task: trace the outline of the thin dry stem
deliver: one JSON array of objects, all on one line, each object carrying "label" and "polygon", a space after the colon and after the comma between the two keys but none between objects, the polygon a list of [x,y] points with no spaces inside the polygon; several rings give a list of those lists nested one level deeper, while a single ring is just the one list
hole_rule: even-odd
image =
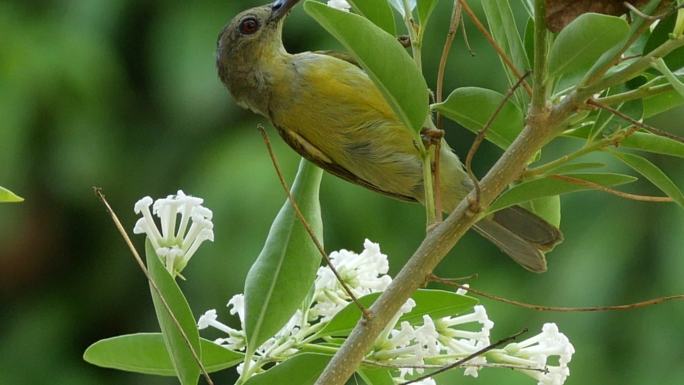
[{"label": "thin dry stem", "polygon": [[[495,49],[497,53],[515,76],[515,77],[519,79],[523,77],[523,73],[514,65],[512,61],[501,47],[496,41],[469,6],[466,0],[459,0],[465,12],[473,22],[478,30],[483,34],[491,46]],[[532,88],[527,82],[523,82],[523,86],[528,94],[532,95]]]},{"label": "thin dry stem", "polygon": [[107,211],[111,217],[117,229],[127,245],[137,263],[150,284],[159,297],[166,311],[167,311],[191,352],[205,379],[209,385],[214,385],[212,380],[202,362],[198,354],[195,350],[190,342],[189,338],[171,309],[168,303],[155,282],[151,277],[140,255],[137,251],[121,222],[104,195],[102,188],[98,187],[93,187],[94,192],[104,205]]},{"label": "thin dry stem", "polygon": [[318,239],[310,225],[302,213],[282,173],[267,133],[263,126],[259,125],[258,128],[261,133],[281,185],[285,191],[290,202],[294,209],[296,215],[300,221],[326,263],[333,273],[338,281],[352,301],[359,309],[362,313],[365,319],[370,319],[370,313],[359,301],[348,286],[342,279],[340,275],[332,263],[322,244]]},{"label": "thin dry stem", "polygon": [[613,189],[600,184],[585,180],[564,175],[550,175],[551,178],[564,181],[573,184],[586,187],[608,193],[625,199],[643,202],[662,203],[667,203],[674,202],[673,198],[667,197],[646,196],[628,193]]},{"label": "thin dry stem", "polygon": [[[448,57],[456,35],[462,15],[462,7],[459,0],[455,0],[449,27],[439,64],[437,79],[436,98],[436,103],[441,103],[443,100],[443,96],[444,82]],[[438,111],[436,118],[436,126],[440,129],[442,129],[443,121],[442,115]]]}]

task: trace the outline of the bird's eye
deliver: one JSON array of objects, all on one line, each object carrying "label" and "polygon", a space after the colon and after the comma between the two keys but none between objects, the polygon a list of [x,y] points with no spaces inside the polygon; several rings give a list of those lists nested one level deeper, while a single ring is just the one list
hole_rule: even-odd
[{"label": "bird's eye", "polygon": [[258,31],[259,27],[260,27],[259,23],[257,19],[253,17],[248,17],[246,18],[240,22],[239,29],[240,33],[244,35],[249,35],[253,34]]}]

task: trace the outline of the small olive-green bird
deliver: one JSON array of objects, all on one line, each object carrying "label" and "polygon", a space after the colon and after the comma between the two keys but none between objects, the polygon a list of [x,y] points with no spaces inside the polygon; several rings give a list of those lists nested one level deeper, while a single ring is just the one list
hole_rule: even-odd
[{"label": "small olive-green bird", "polygon": [[[421,159],[410,130],[405,127],[366,73],[351,59],[342,54],[327,52],[305,52],[291,55],[284,49],[281,36],[284,17],[299,0],[277,0],[272,4],[247,10],[237,15],[220,33],[217,45],[217,65],[219,76],[239,105],[270,119],[284,140],[301,155],[334,175],[383,194],[406,201],[423,202],[424,197]],[[541,273],[546,270],[545,254],[563,239],[560,231],[539,217],[520,207],[512,207],[498,212],[476,224],[475,229],[528,270]],[[452,211],[473,187],[458,158],[445,143],[441,148],[441,194],[445,211]]]}]

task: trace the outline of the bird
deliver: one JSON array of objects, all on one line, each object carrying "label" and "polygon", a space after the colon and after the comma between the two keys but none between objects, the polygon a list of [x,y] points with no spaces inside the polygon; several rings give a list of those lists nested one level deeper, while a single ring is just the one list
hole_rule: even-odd
[{"label": "bird", "polygon": [[[368,75],[349,55],[332,51],[288,53],[282,43],[283,24],[287,14],[299,0],[277,0],[270,4],[249,9],[239,13],[222,29],[217,40],[216,64],[219,77],[238,105],[268,119],[288,145],[302,156],[333,175],[382,194],[405,201],[424,203],[422,161],[412,132],[402,123]],[[547,271],[545,254],[564,239],[560,230],[535,214],[519,206],[514,206],[485,217],[473,226],[476,231],[492,242],[524,268],[533,272]],[[458,157],[446,143],[442,142],[440,156],[441,196],[445,212],[451,212],[474,187]]]}]

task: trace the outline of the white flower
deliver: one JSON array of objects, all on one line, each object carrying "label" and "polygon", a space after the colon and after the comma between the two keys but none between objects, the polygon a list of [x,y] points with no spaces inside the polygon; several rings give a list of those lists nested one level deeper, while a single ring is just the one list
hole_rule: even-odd
[{"label": "white flower", "polygon": [[[565,335],[559,332],[557,325],[553,323],[545,323],[541,333],[519,343],[511,343],[501,350],[494,351],[493,357],[501,362],[543,370],[544,371],[519,370],[538,380],[538,385],[562,385],[570,374],[568,365],[575,351],[573,346]],[[558,366],[548,365],[549,357],[558,356]]]},{"label": "white flower", "polygon": [[[199,198],[188,196],[179,190],[176,194],[154,201],[148,196],[141,199],[134,206],[135,213],[143,216],[135,223],[134,234],[146,234],[157,254],[164,263],[167,270],[174,276],[180,273],[185,267],[190,259],[204,241],[214,241],[214,236],[211,210],[202,206],[203,200]],[[153,212],[160,220],[161,228],[160,232],[150,210],[150,206],[153,206]],[[180,221],[177,220],[180,213]]]},{"label": "white flower", "polygon": [[462,287],[458,288],[456,292],[456,294],[461,295],[466,295],[468,291],[470,285],[466,283],[467,284],[463,284]]},{"label": "white flower", "polygon": [[412,383],[414,385],[436,385],[436,382],[431,378],[428,378]]},{"label": "white flower", "polygon": [[198,329],[201,330],[211,327],[215,328],[229,335],[229,337],[216,339],[214,342],[231,350],[239,351],[245,348],[246,344],[246,340],[244,332],[236,330],[222,323],[217,320],[217,313],[215,309],[211,309],[204,313],[198,320]]},{"label": "white flower", "polygon": [[328,6],[339,10],[347,12],[351,9],[351,5],[345,0],[329,0],[327,3]]},{"label": "white flower", "polygon": [[[404,6],[404,2],[405,0],[390,0],[390,4],[403,16],[401,17],[405,17],[407,12],[406,11]],[[417,1],[415,0],[406,0],[407,2],[410,9],[409,9],[408,13],[411,14],[416,7]]]},{"label": "white flower", "polygon": [[[330,254],[331,263],[339,274],[341,278],[357,298],[371,293],[385,290],[391,282],[391,278],[387,274],[389,267],[387,256],[381,253],[379,245],[365,239],[363,252],[359,254],[346,250],[335,251]],[[319,268],[315,285],[315,292],[314,296],[315,304],[311,312],[314,317],[321,316],[323,320],[328,320],[349,303],[351,299],[328,266]]]},{"label": "white flower", "polygon": [[231,298],[227,304],[227,306],[231,315],[238,315],[243,330],[244,328],[245,315],[244,294],[236,294]]},{"label": "white flower", "polygon": [[[490,332],[494,324],[488,317],[485,308],[480,305],[474,306],[473,313],[454,317],[445,317],[436,321],[436,328],[440,336],[439,340],[445,346],[448,353],[460,357],[466,357],[489,345],[490,345]],[[476,357],[468,362],[469,366],[465,369],[464,375],[478,377],[478,372],[480,367],[487,362],[485,357]],[[453,327],[476,323],[480,326],[480,331],[473,331],[458,329]]]}]

